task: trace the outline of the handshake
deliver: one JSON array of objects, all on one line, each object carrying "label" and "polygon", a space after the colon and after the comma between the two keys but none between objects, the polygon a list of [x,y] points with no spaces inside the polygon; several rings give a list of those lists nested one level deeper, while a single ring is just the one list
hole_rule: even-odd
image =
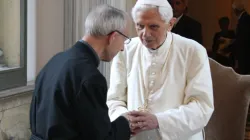
[{"label": "handshake", "polygon": [[146,130],[150,130],[159,128],[157,117],[153,114],[147,112],[137,111],[132,111],[130,112],[125,113],[121,116],[124,116],[129,122],[131,133],[132,133],[131,136],[133,136],[141,132]]}]

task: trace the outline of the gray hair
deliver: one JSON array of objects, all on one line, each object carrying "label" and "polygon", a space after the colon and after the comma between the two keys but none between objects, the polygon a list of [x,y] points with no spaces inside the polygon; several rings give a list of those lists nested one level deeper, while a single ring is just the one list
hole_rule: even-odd
[{"label": "gray hair", "polygon": [[173,17],[173,10],[171,6],[170,5],[165,7],[161,6],[147,5],[141,5],[137,4],[139,5],[136,4],[132,9],[132,13],[131,11],[132,17],[135,23],[136,17],[136,13],[139,11],[145,11],[150,9],[154,9],[154,8],[158,9],[159,12],[161,16],[162,20],[166,21],[165,22],[165,23],[169,23],[169,22]]},{"label": "gray hair", "polygon": [[85,35],[90,35],[98,37],[100,36],[104,36],[116,30],[121,31],[125,29],[126,28],[127,20],[127,14],[123,11],[106,4],[97,7],[89,13],[86,19],[85,24]]}]

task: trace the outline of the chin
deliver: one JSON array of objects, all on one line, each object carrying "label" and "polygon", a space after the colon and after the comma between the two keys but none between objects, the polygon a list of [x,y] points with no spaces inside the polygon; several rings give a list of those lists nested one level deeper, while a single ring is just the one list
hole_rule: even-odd
[{"label": "chin", "polygon": [[154,47],[152,46],[148,46],[150,45],[146,46],[145,44],[145,47],[149,49],[154,49]]},{"label": "chin", "polygon": [[146,48],[153,49],[157,49],[157,45],[151,44],[143,44]]},{"label": "chin", "polygon": [[172,15],[176,18],[178,18],[180,15],[181,14],[175,13]]},{"label": "chin", "polygon": [[107,58],[102,58],[101,60],[105,62],[109,62],[113,59]]},{"label": "chin", "polygon": [[100,59],[104,62],[110,62],[110,60],[106,59]]}]

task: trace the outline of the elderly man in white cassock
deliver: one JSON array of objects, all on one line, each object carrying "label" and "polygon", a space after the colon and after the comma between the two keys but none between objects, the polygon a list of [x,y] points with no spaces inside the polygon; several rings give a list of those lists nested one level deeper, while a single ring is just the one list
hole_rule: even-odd
[{"label": "elderly man in white cassock", "polygon": [[131,42],[124,47],[124,51],[120,52],[114,59],[111,68],[111,72],[110,87],[108,91],[107,104],[109,108],[109,113],[111,120],[115,120],[119,115],[129,115],[131,130],[134,134],[130,139],[137,140],[204,140],[203,129],[207,124],[214,110],[212,83],[209,62],[205,48],[195,41],[170,32],[175,21],[173,14],[172,9],[167,0],[138,0],[132,10],[132,15],[137,33],[138,37],[132,38]]}]

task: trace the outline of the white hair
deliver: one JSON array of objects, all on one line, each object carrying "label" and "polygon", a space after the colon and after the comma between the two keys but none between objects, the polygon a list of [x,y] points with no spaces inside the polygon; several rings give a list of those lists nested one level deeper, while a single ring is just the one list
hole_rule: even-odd
[{"label": "white hair", "polygon": [[121,31],[121,32],[126,28],[127,20],[127,14],[123,11],[113,7],[106,4],[102,5],[97,7],[89,13],[86,19],[85,24],[85,35],[100,36],[104,36],[116,30]]},{"label": "white hair", "polygon": [[134,20],[135,23],[135,21],[137,17],[136,18],[136,13],[139,11],[148,11],[146,10],[157,8],[159,13],[160,13],[162,20],[166,21],[165,22],[165,23],[169,23],[169,22],[173,17],[173,10],[171,6],[170,5],[168,6],[163,6],[165,7],[161,6],[147,5],[146,4],[144,5],[137,4],[132,8],[132,12],[131,12],[133,20]]}]

